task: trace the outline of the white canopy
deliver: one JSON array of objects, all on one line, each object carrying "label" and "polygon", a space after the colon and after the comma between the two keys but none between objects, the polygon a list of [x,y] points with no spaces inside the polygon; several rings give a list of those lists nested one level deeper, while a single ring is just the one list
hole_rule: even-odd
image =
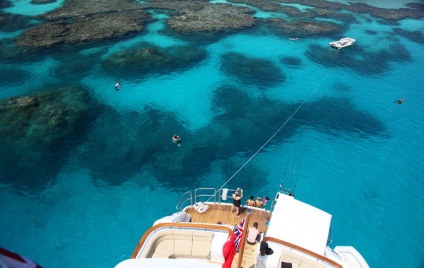
[{"label": "white canopy", "polygon": [[327,242],[331,219],[331,215],[317,208],[297,200],[290,196],[280,193],[274,209],[272,215],[268,230],[266,235],[283,240],[307,249],[320,255],[324,255]]}]

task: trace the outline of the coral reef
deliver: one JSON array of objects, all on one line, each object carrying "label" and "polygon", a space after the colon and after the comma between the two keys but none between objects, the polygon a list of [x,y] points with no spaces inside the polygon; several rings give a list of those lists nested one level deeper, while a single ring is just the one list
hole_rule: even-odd
[{"label": "coral reef", "polygon": [[127,75],[141,75],[149,73],[163,73],[171,71],[186,69],[200,62],[206,58],[207,54],[205,50],[201,48],[193,46],[174,46],[165,48],[161,48],[148,43],[142,43],[132,47],[115,53],[102,60],[101,64],[104,69],[112,74],[117,75],[121,77]]},{"label": "coral reef", "polygon": [[8,32],[12,32],[17,31],[30,26],[31,24],[30,20],[27,16],[5,13],[0,12],[0,31]]},{"label": "coral reef", "polygon": [[56,77],[61,79],[65,84],[69,81],[81,81],[86,76],[90,74],[92,70],[99,62],[101,57],[106,50],[100,49],[102,50],[97,51],[94,53],[83,53],[79,51],[69,54],[63,54],[56,58],[56,60],[61,63],[53,68],[53,73]]},{"label": "coral reef", "polygon": [[64,2],[63,7],[54,10],[38,16],[42,19],[48,20],[50,21],[62,19],[70,19],[86,17],[86,16],[94,14],[103,14],[106,18],[110,13],[134,11],[142,9],[142,5],[138,4],[131,0],[68,0]]},{"label": "coral reef", "polygon": [[100,1],[90,0],[86,1],[80,0],[70,0],[65,2],[63,7],[39,16],[38,17],[48,21],[31,28],[22,33],[18,42],[18,45],[29,47],[48,47],[60,44],[73,44],[83,42],[88,42],[125,36],[125,35],[142,31],[144,28],[144,23],[150,19],[150,14],[141,8],[142,6],[131,1],[127,0],[120,1],[116,0],[106,1]]},{"label": "coral reef", "polygon": [[[33,172],[44,166],[53,165],[59,161],[64,161],[63,156],[67,154],[60,149],[66,148],[67,140],[77,131],[79,136],[85,133],[79,129],[79,124],[86,119],[91,117],[94,106],[85,90],[79,87],[68,86],[55,89],[46,93],[31,96],[13,97],[0,102],[0,150],[2,153],[2,160],[0,163],[0,177],[4,179],[11,179],[16,182],[24,182],[28,177],[28,173],[34,176]],[[22,169],[11,171],[6,167],[11,164],[22,167]],[[44,176],[54,171],[51,167],[47,167]]]},{"label": "coral reef", "polygon": [[274,63],[268,60],[256,58],[250,58],[244,55],[235,52],[231,52],[222,55],[221,70],[225,73],[235,78],[240,82],[248,85],[252,85],[260,87],[269,87],[277,85],[285,81],[285,76]]},{"label": "coral reef", "polygon": [[31,0],[31,3],[34,4],[42,4],[53,3],[57,1],[58,0]]},{"label": "coral reef", "polygon": [[330,36],[341,32],[341,27],[336,24],[331,22],[311,21],[297,21],[287,22],[281,19],[270,19],[269,21],[281,32],[286,35],[291,36],[301,37],[320,36]]},{"label": "coral reef", "polygon": [[348,7],[346,7],[347,10],[358,13],[365,13],[370,14],[374,17],[388,20],[392,20],[396,21],[401,20],[406,18],[417,19],[422,19],[424,16],[424,4],[408,4],[409,8],[389,9],[373,7],[363,3],[350,3]]},{"label": "coral reef", "polygon": [[2,121],[1,136],[25,137],[27,145],[33,142],[33,136],[38,134],[41,139],[46,141],[53,140],[63,136],[71,132],[75,121],[89,109],[88,97],[83,89],[72,87],[62,87],[53,91],[34,96],[13,97],[5,100],[0,103],[0,110]]},{"label": "coral reef", "polygon": [[0,1],[0,7],[1,9],[10,7],[12,6],[12,2],[8,1]]},{"label": "coral reef", "polygon": [[372,15],[373,17],[390,20],[401,20],[406,18],[419,19],[424,18],[424,4],[418,3],[408,3],[406,6],[409,8],[389,9],[381,8],[373,6],[368,5],[364,3],[355,3],[349,2],[349,4],[345,4],[333,1],[311,0],[279,0],[278,2],[286,4],[298,4],[306,6],[314,7],[314,8],[335,10],[339,11],[344,9],[352,12],[359,13],[364,13]]},{"label": "coral reef", "polygon": [[251,9],[233,6],[215,4],[217,5],[208,5],[196,12],[186,11],[181,15],[170,18],[168,21],[169,26],[173,29],[184,32],[199,31],[217,31],[229,29],[236,29],[253,26],[254,21]]},{"label": "coral reef", "polygon": [[423,32],[419,31],[410,31],[399,28],[394,28],[393,31],[398,35],[406,38],[411,41],[415,42],[419,44],[424,44],[424,36]]},{"label": "coral reef", "polygon": [[173,29],[180,32],[192,32],[203,31],[207,32],[214,31],[233,30],[252,26],[254,23],[253,15],[254,11],[246,7],[236,6],[228,4],[211,4],[207,1],[149,1],[147,4],[149,8],[156,8],[173,10],[174,12],[173,16],[168,19],[168,25]]},{"label": "coral reef", "polygon": [[299,66],[302,64],[302,60],[300,58],[291,56],[288,56],[280,58],[280,62],[290,67],[294,67]]},{"label": "coral reef", "polygon": [[[142,31],[146,23],[152,20],[150,13],[145,10],[157,9],[166,10],[170,16],[167,20],[168,28],[181,33],[210,32],[230,32],[254,26],[256,21],[252,15],[256,12],[251,8],[233,4],[213,4],[208,1],[183,0],[179,1],[166,0],[162,1],[146,1],[140,4],[130,0],[67,0],[62,7],[38,17],[46,21],[42,24],[31,28],[22,33],[18,44],[27,47],[48,47],[61,44],[70,44],[115,38]],[[268,19],[272,26],[276,27],[284,33],[299,36],[333,35],[342,31],[348,23],[354,22],[353,15],[339,11],[346,10],[358,13],[366,13],[377,18],[389,21],[397,21],[405,18],[420,19],[424,17],[424,9],[422,4],[408,4],[408,8],[392,9],[379,8],[360,3],[354,3],[344,4],[335,2],[316,0],[282,0],[275,2],[256,0],[239,0],[234,3],[260,8],[262,11],[277,12],[290,16],[290,21],[285,21],[281,19]],[[329,19],[338,20],[345,24],[340,25],[331,22],[315,21],[313,19]],[[285,5],[293,3],[309,6],[303,11],[293,6]],[[33,0],[40,3],[50,2],[48,0]]]},{"label": "coral reef", "polygon": [[17,44],[28,47],[51,47],[49,46],[65,43],[75,43],[93,41],[126,35],[128,33],[141,31],[144,27],[142,22],[149,17],[145,11],[137,10],[138,11],[118,12],[114,12],[107,14],[91,14],[84,17],[75,18],[71,21],[63,19],[57,20],[39,25],[28,30],[21,34],[20,39]]},{"label": "coral reef", "polygon": [[21,46],[16,46],[17,38],[5,38],[0,40],[0,60],[6,62],[13,63],[17,62],[15,63],[29,62],[34,60],[38,60],[44,56],[45,52],[32,48],[25,47]]},{"label": "coral reef", "polygon": [[21,84],[31,77],[31,75],[29,72],[16,68],[8,68],[4,69],[0,69],[0,81],[1,81],[3,85],[9,86],[13,86]]}]

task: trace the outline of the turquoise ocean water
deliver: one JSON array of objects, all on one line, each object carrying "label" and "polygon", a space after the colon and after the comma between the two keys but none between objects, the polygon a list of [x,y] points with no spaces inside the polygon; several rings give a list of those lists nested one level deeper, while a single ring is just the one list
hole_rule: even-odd
[{"label": "turquoise ocean water", "polygon": [[[346,28],[343,36],[303,38],[292,40],[261,27],[202,42],[166,34],[166,14],[155,14],[154,19],[140,35],[83,48],[76,52],[51,49],[47,55],[11,61],[0,59],[1,78],[0,101],[15,96],[29,95],[63,84],[77,84],[84,87],[99,107],[94,118],[74,141],[71,149],[55,148],[58,161],[46,158],[44,167],[34,167],[22,175],[19,165],[7,167],[9,173],[17,176],[0,178],[0,246],[19,253],[46,267],[111,267],[130,256],[144,231],[158,218],[175,212],[175,206],[182,192],[200,187],[220,187],[290,118],[273,140],[248,163],[228,184],[229,188],[242,187],[247,195],[273,196],[284,178],[284,186],[295,190],[296,197],[332,214],[333,245],[351,245],[360,251],[371,267],[424,267],[424,107],[424,20],[403,19],[396,25],[385,24],[368,14],[353,14],[358,21]],[[170,68],[166,71],[140,74],[129,71],[121,76],[103,71],[100,62],[112,54],[141,43],[150,42],[164,49],[192,44],[205,50],[206,57],[195,65],[184,68]],[[32,16],[60,7],[63,1],[34,7],[30,2],[14,0],[15,7],[4,8],[2,12]],[[344,36],[356,38],[356,45],[341,51],[328,48],[327,43]],[[367,4],[388,8],[403,7],[403,1],[376,1]],[[183,137],[183,145],[177,148],[170,141],[174,132]],[[0,32],[1,40],[20,35],[21,29],[10,32]],[[279,15],[256,10],[258,19]],[[413,37],[395,32],[395,28],[414,32]],[[113,87],[118,79],[123,83],[119,93]],[[398,106],[393,100],[406,97],[404,104]],[[1,154],[0,162],[7,157]]]}]

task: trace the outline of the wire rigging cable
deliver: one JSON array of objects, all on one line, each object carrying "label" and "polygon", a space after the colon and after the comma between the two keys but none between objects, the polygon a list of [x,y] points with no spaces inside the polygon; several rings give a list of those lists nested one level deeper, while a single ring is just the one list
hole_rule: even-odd
[{"label": "wire rigging cable", "polygon": [[283,128],[293,117],[301,108],[310,98],[315,92],[324,82],[328,77],[330,75],[327,75],[321,82],[320,84],[316,86],[314,90],[309,94],[297,108],[288,118],[276,131],[256,152],[232,175],[218,190],[218,192],[221,190],[248,164],[262,149],[277,135]]}]

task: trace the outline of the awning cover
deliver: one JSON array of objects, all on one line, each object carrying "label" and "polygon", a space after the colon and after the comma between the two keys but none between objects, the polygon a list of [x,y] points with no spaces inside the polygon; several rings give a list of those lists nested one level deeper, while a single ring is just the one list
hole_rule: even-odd
[{"label": "awning cover", "polygon": [[318,254],[323,255],[326,247],[331,219],[331,215],[317,208],[297,200],[290,196],[280,193],[272,215],[271,221],[266,235],[283,240],[307,249]]}]

